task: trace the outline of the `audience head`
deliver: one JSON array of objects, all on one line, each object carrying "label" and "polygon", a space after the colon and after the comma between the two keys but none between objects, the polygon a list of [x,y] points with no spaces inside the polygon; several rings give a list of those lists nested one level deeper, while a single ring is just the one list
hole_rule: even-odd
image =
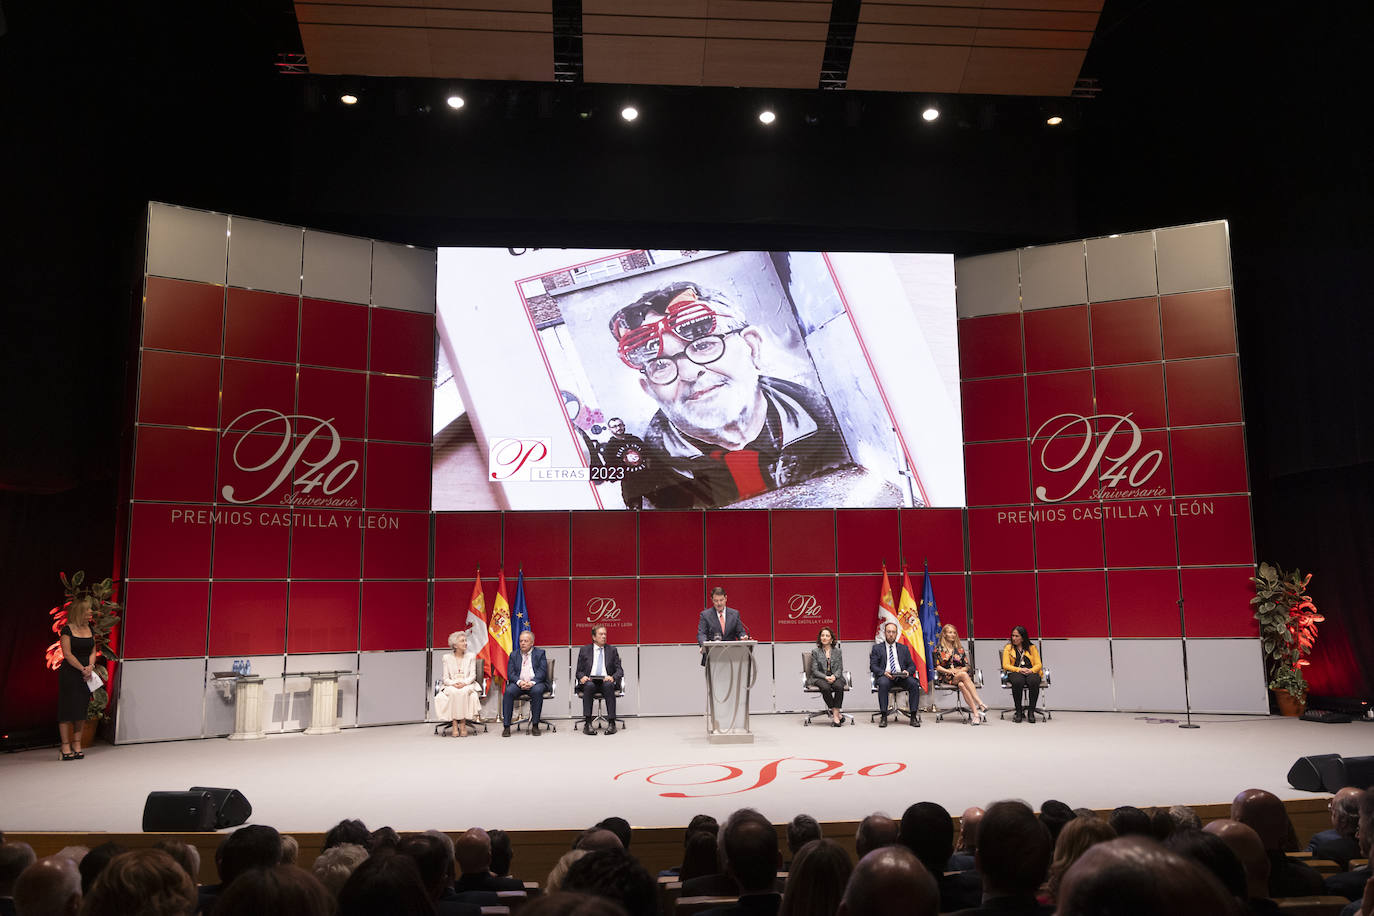
[{"label": "audience head", "polygon": [[450,851],[434,836],[427,834],[420,834],[406,837],[400,841],[395,850],[397,854],[408,857],[415,863],[422,882],[431,900],[438,900],[445,889],[453,884],[454,861]]},{"label": "audience head", "polygon": [[1175,831],[1192,830],[1201,830],[1202,826],[1201,819],[1194,809],[1185,805],[1174,805],[1167,811],[1175,826]]},{"label": "audience head", "polygon": [[657,916],[657,893],[654,879],[636,859],[621,848],[592,851],[570,864],[562,884],[563,890],[590,894],[615,901],[623,907],[630,916]]},{"label": "audience head", "polygon": [[1091,848],[1068,870],[1061,887],[1056,916],[1155,916],[1164,912],[1174,916],[1229,916],[1240,913],[1238,904],[1212,875],[1201,866],[1167,849],[1148,836],[1131,835],[1101,843]]},{"label": "audience head", "polygon": [[849,855],[840,845],[831,840],[820,838],[805,843],[796,852],[791,864],[784,894],[777,916],[830,916],[836,912],[853,868]]},{"label": "audience head", "polygon": [[183,842],[172,840],[162,840],[153,844],[153,848],[162,850],[172,857],[187,873],[194,883],[199,883],[200,855],[199,850],[194,846]]},{"label": "audience head", "polygon": [[384,826],[371,832],[368,845],[369,852],[375,852],[386,850],[395,850],[400,842],[399,834],[390,826]]},{"label": "audience head", "polygon": [[720,830],[717,820],[712,815],[698,814],[691,819],[684,835],[684,847],[687,845],[693,834],[700,832],[708,833],[714,839]]},{"label": "audience head", "polygon": [[679,879],[683,881],[719,872],[722,867],[719,858],[716,835],[710,833],[699,832],[689,837],[679,874]]},{"label": "audience head", "polygon": [[[511,867],[513,859],[513,850],[509,834],[505,830],[493,829],[488,832],[491,851],[491,860],[489,870],[496,876],[508,876],[511,872]],[[453,847],[452,839],[449,846]]]},{"label": "audience head", "polygon": [[60,854],[38,860],[24,871],[14,884],[13,895],[16,911],[23,916],[76,916],[82,904],[81,878],[76,862]]},{"label": "audience head", "polygon": [[299,844],[294,836],[282,834],[280,835],[281,853],[280,864],[287,865],[295,865],[299,854]]},{"label": "audience head", "polygon": [[1108,821],[1119,837],[1131,835],[1153,836],[1149,814],[1136,807],[1127,805],[1115,808],[1110,815]]},{"label": "audience head", "polygon": [[976,851],[977,845],[977,831],[985,810],[980,807],[974,806],[964,810],[960,818],[960,827],[956,843],[956,850],[970,854]]},{"label": "audience head", "polygon": [[1076,816],[1082,818],[1098,818],[1097,812],[1090,808],[1081,807],[1073,809]]},{"label": "audience head", "polygon": [[[71,845],[61,848],[55,855],[67,858],[79,866],[81,862],[90,851],[89,847],[82,845]],[[199,854],[197,851],[197,862]]]},{"label": "audience head", "polygon": [[569,868],[576,862],[590,853],[585,849],[574,849],[564,854],[550,871],[544,882],[545,893],[551,893],[561,890]]},{"label": "audience head", "polygon": [[91,849],[80,861],[78,867],[81,875],[83,895],[89,894],[95,880],[112,859],[128,850],[122,845],[112,842],[107,842]]},{"label": "audience head", "polygon": [[1057,899],[1063,878],[1068,869],[1092,846],[1116,838],[1116,832],[1107,822],[1097,818],[1074,818],[1061,831],[1056,841],[1047,879],[1047,892],[1051,899]]},{"label": "audience head", "polygon": [[522,916],[629,916],[622,906],[608,899],[587,894],[560,891],[552,894],[545,894],[528,903],[521,911]]},{"label": "audience head", "polygon": [[29,844],[22,842],[10,842],[0,846],[0,896],[7,897],[12,895],[15,884],[20,875],[36,861],[36,854]]},{"label": "audience head", "polygon": [[345,843],[324,850],[314,861],[311,871],[333,898],[337,898],[343,886],[357,866],[368,858],[368,852],[363,846],[353,843]]},{"label": "audience head", "polygon": [[365,849],[369,848],[371,833],[361,820],[351,819],[346,819],[341,821],[326,833],[323,843],[323,849],[327,850],[344,843],[357,844]]},{"label": "audience head", "polygon": [[608,829],[597,827],[592,827],[583,831],[574,842],[573,848],[593,851],[615,849],[623,850],[623,844],[617,835]]},{"label": "audience head", "polygon": [[1360,803],[1365,794],[1365,790],[1354,787],[1346,787],[1339,790],[1330,801],[1332,827],[1344,837],[1355,838],[1359,822]]},{"label": "audience head", "polygon": [[1369,857],[1374,840],[1374,788],[1366,791],[1360,800],[1358,833],[1360,850],[1363,856]]},{"label": "audience head", "polygon": [[874,913],[882,913],[886,916],[936,916],[939,909],[939,892],[935,878],[905,846],[892,845],[880,848],[863,856],[853,870],[837,911],[838,916],[867,916]]},{"label": "audience head", "polygon": [[344,884],[338,896],[337,916],[374,916],[379,913],[385,913],[389,916],[434,916],[435,908],[426,890],[415,862],[409,856],[392,854],[369,857],[356,868]]},{"label": "audience head", "polygon": [[198,899],[196,887],[185,871],[173,858],[163,851],[149,848],[126,852],[112,858],[100,872],[84,899],[81,913],[85,916],[191,916],[197,911]]},{"label": "audience head", "polygon": [[237,829],[223,841],[216,852],[216,860],[222,887],[227,888],[238,875],[253,867],[269,867],[280,863],[281,851],[280,835],[273,827],[262,825],[250,825]]},{"label": "audience head", "polygon": [[613,816],[604,819],[594,826],[611,831],[619,838],[622,848],[628,851],[630,847],[632,836],[631,827],[628,821],[618,816]]},{"label": "audience head", "polygon": [[1067,804],[1059,800],[1051,799],[1042,803],[1039,818],[1049,831],[1052,841],[1056,840],[1064,826],[1078,815]]},{"label": "audience head", "polygon": [[1165,844],[1166,848],[1196,862],[1213,875],[1232,896],[1243,899],[1249,896],[1246,872],[1239,858],[1219,836],[1199,830],[1183,830],[1173,834]]},{"label": "audience head", "polygon": [[455,855],[458,866],[463,875],[475,874],[479,875],[489,871],[492,859],[492,848],[490,839],[486,831],[480,828],[470,828],[458,837],[454,844]]},{"label": "audience head", "polygon": [[953,851],[953,823],[947,810],[934,802],[919,802],[908,807],[901,818],[899,842],[914,853],[933,875],[941,875]]},{"label": "audience head", "polygon": [[860,859],[874,850],[896,843],[898,839],[898,823],[883,813],[875,813],[863,818],[856,832],[855,843],[857,855]]},{"label": "audience head", "polygon": [[1259,836],[1267,852],[1282,852],[1292,841],[1293,829],[1285,807],[1280,799],[1269,791],[1254,788],[1244,790],[1233,799],[1230,818],[1253,828]]},{"label": "audience head", "polygon": [[772,824],[753,808],[743,808],[732,813],[721,828],[718,839],[719,857],[727,873],[735,878],[743,894],[764,893],[772,891],[781,860],[777,834]]},{"label": "audience head", "polygon": [[335,905],[333,897],[321,882],[309,872],[291,865],[277,864],[270,867],[252,868],[242,874],[220,896],[214,908],[214,916],[261,916],[265,914],[290,914],[294,916],[333,916]]},{"label": "audience head", "polygon": [[1245,873],[1248,891],[1247,896],[1251,898],[1268,897],[1268,887],[1272,865],[1259,836],[1251,827],[1231,819],[1220,819],[1207,823],[1202,832],[1217,836],[1230,848],[1240,862]]},{"label": "audience head", "polygon": [[979,828],[979,840],[976,858],[978,870],[983,874],[985,895],[994,896],[1035,893],[1045,878],[1053,849],[1048,830],[1036,817],[1033,811],[1023,801],[998,801],[987,808]]},{"label": "audience head", "polygon": [[786,834],[788,850],[791,855],[795,855],[805,844],[821,838],[821,829],[817,820],[812,816],[805,814],[798,814],[788,824]]}]

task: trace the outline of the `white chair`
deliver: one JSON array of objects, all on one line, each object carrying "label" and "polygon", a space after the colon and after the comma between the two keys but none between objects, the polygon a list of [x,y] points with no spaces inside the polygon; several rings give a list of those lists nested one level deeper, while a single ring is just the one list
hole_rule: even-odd
[{"label": "white chair", "polygon": [[[919,707],[915,710],[914,714],[908,709],[904,695],[908,693],[907,687],[889,687],[889,715],[896,715],[899,722],[901,717],[905,717],[909,720],[914,720],[918,726],[922,722]],[[878,690],[875,679],[870,671],[870,678],[871,694],[876,696]],[[876,721],[881,714],[879,710],[870,715],[870,722]]]},{"label": "white chair", "polygon": [[[810,684],[809,665],[810,654],[811,650],[804,648],[801,652],[801,682],[804,693],[820,695],[820,688]],[[814,719],[821,717],[830,717],[830,710],[826,708],[808,714],[803,724],[808,727]],[[844,692],[849,692],[853,685],[851,672],[846,670],[841,673],[842,687]],[[850,725],[854,724],[853,714],[842,712],[842,719],[848,719]]]},{"label": "white chair", "polygon": [[[486,670],[486,661],[478,659],[479,672],[478,670],[479,699],[486,701],[489,680],[489,676]],[[435,701],[431,708],[437,709],[437,698],[445,687],[441,679],[435,679],[434,684],[434,693]],[[488,725],[479,718],[465,720],[469,727],[481,727],[484,732],[488,732]],[[435,724],[434,735],[441,735],[445,729],[452,727],[449,721],[441,721]]]},{"label": "white chair", "polygon": [[[593,695],[593,714],[592,725],[593,729],[600,729],[609,722],[608,718],[604,713],[604,694],[599,691]],[[624,697],[624,678],[616,686],[614,693],[617,702]],[[618,715],[613,723],[618,730],[625,730],[627,726],[625,720]],[[580,702],[585,685],[576,682],[574,689],[575,695]],[[577,734],[579,729],[573,728],[569,733]]]},{"label": "white chair", "polygon": [[[530,715],[528,697],[521,695],[516,697],[513,710],[512,723],[517,731],[525,724],[529,723]],[[556,659],[548,658],[546,663],[549,681],[544,694],[543,702],[547,704],[556,697],[557,682],[556,677]],[[556,733],[556,725],[541,716],[541,725]]]},{"label": "white chair", "polygon": [[[1051,672],[1049,667],[1042,665],[1041,678],[1037,707],[1032,711],[1038,715],[1043,715],[1046,720],[1052,720],[1052,713],[1048,707],[1046,700],[1047,688],[1051,687]],[[1011,686],[1008,677],[1009,672],[1002,670],[1000,679],[1002,688],[1010,692]],[[1005,719],[1008,712],[1014,712],[1014,707],[1003,709],[999,715],[999,719]]]},{"label": "white chair", "polygon": [[[971,722],[974,711],[966,707],[963,702],[963,696],[957,685],[940,681],[937,674],[937,679],[933,684],[933,693],[952,693],[955,699],[955,703],[953,709],[941,710],[937,712],[937,722],[941,722],[946,715],[961,715],[966,723]],[[981,668],[974,667],[969,669],[969,674],[976,688],[981,689],[984,685],[984,680]]]}]

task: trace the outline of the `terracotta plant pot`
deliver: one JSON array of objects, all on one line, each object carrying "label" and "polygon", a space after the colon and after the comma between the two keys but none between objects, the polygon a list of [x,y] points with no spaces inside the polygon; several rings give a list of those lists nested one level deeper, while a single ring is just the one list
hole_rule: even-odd
[{"label": "terracotta plant pot", "polygon": [[1305,710],[1305,701],[1300,701],[1294,698],[1287,690],[1277,688],[1274,692],[1280,714],[1289,717],[1300,717]]},{"label": "terracotta plant pot", "polygon": [[98,718],[89,718],[82,723],[80,740],[83,748],[88,748],[94,743],[99,722]]}]

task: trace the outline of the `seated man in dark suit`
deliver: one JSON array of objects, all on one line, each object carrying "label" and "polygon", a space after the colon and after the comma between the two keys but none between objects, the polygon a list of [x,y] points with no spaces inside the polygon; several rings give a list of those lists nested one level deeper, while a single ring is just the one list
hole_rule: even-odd
[{"label": "seated man in dark suit", "polygon": [[976,865],[983,881],[983,898],[980,906],[960,911],[965,916],[976,914],[1023,914],[1027,916],[1043,916],[1053,911],[1053,907],[1037,903],[1036,894],[1047,874],[1053,849],[1048,830],[1027,805],[1018,801],[999,801],[988,807],[980,823]]},{"label": "seated man in dark suit", "polygon": [[[707,910],[700,916],[776,916],[782,898],[775,888],[778,869],[782,862],[777,833],[773,825],[756,810],[745,808],[732,813],[720,830],[719,848],[726,875],[734,879],[739,889],[739,897],[736,903]],[[683,896],[688,891],[684,883]]]},{"label": "seated man in dark suit", "polygon": [[1350,859],[1361,857],[1357,834],[1361,799],[1365,794],[1365,790],[1354,787],[1341,788],[1328,803],[1331,814],[1332,829],[1316,833],[1309,842],[1307,849],[1315,858],[1336,861],[1343,869],[1348,868]]},{"label": "seated man in dark suit", "polygon": [[921,694],[920,684],[912,657],[907,647],[897,641],[898,629],[897,624],[889,622],[884,627],[884,640],[874,645],[870,653],[870,669],[877,687],[880,716],[879,727],[887,727],[889,692],[894,687],[906,689],[908,694],[909,724],[915,727],[921,725],[916,713],[919,706]]},{"label": "seated man in dark suit", "polygon": [[899,843],[912,851],[935,879],[940,895],[940,912],[947,912],[977,907],[981,904],[983,887],[981,877],[975,872],[958,872],[945,875],[945,867],[953,852],[953,822],[947,810],[938,804],[930,802],[912,804],[904,813],[900,823]]},{"label": "seated man in dark suit", "polygon": [[430,900],[434,903],[438,916],[481,916],[481,907],[477,904],[459,902],[452,886],[454,875],[454,857],[452,843],[445,834],[426,834],[404,837],[397,845],[396,854],[409,857],[416,865]]},{"label": "seated man in dark suit", "polygon": [[864,858],[868,853],[883,847],[897,843],[898,839],[898,823],[884,814],[876,812],[862,819],[856,832],[855,841],[856,856],[860,859]]},{"label": "seated man in dark suit", "polygon": [[492,854],[490,839],[485,830],[478,828],[471,828],[459,836],[454,845],[454,853],[461,875],[454,883],[454,890],[460,895],[470,892],[493,892],[509,890],[524,890],[524,885],[520,880],[512,877],[495,877],[490,870]]},{"label": "seated man in dark suit", "polygon": [[521,696],[528,698],[531,712],[531,723],[530,734],[536,736],[540,734],[540,720],[544,695],[548,686],[547,659],[543,650],[534,647],[534,634],[527,629],[519,636],[519,650],[508,657],[507,682],[503,696],[503,737],[509,737],[515,700]]},{"label": "seated man in dark suit", "polygon": [[584,718],[583,732],[588,735],[595,734],[592,724],[594,698],[598,693],[602,696],[608,722],[607,735],[616,734],[616,692],[623,680],[624,674],[618,651],[614,646],[607,645],[607,628],[599,623],[592,630],[592,643],[579,649],[574,678],[577,690],[581,693]]},{"label": "seated man in dark suit", "polygon": [[[1371,871],[1368,866],[1325,877],[1324,890],[1326,894],[1343,896],[1357,903],[1374,892],[1370,887]],[[1358,798],[1357,830],[1359,838],[1358,852],[1360,857],[1368,858],[1374,842],[1374,792],[1363,792]]]},{"label": "seated man in dark suit", "polygon": [[1129,835],[1091,846],[1067,871],[1060,889],[1058,910],[1059,914],[1099,914],[1154,913],[1175,916],[1211,916],[1236,912],[1236,901],[1216,877],[1199,864],[1165,848],[1151,837]]},{"label": "seated man in dark suit", "polygon": [[1289,846],[1293,828],[1283,802],[1270,792],[1251,788],[1239,793],[1232,802],[1231,818],[1252,828],[1259,836],[1271,863],[1269,896],[1273,898],[1322,895],[1323,891],[1323,877],[1313,868],[1286,856],[1286,851],[1296,848],[1296,842]]},{"label": "seated man in dark suit", "polygon": [[889,845],[878,848],[863,856],[852,872],[837,911],[837,916],[868,916],[875,913],[884,916],[935,916],[939,911],[939,892],[929,872],[906,847]]}]

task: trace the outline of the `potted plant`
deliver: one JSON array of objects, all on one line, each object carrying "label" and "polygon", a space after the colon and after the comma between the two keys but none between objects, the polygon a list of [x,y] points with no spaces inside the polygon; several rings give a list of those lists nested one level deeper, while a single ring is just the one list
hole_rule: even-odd
[{"label": "potted plant", "polygon": [[1260,563],[1258,578],[1252,578],[1256,593],[1250,602],[1255,608],[1254,616],[1259,626],[1270,689],[1274,691],[1280,712],[1289,716],[1301,715],[1305,708],[1308,685],[1301,669],[1311,664],[1305,657],[1310,653],[1317,635],[1317,624],[1325,620],[1305,591],[1312,574],[1303,575],[1298,568],[1288,572],[1267,563]]},{"label": "potted plant", "polygon": [[[68,611],[72,603],[81,598],[89,598],[91,602],[89,623],[95,643],[92,666],[105,685],[92,693],[87,710],[87,720],[82,729],[82,744],[88,746],[93,740],[98,722],[108,718],[110,662],[115,656],[112,632],[121,620],[122,605],[112,600],[113,586],[110,577],[86,588],[84,571],[77,571],[69,579],[64,572],[59,574],[65,593],[64,603],[48,611],[52,620],[51,629],[56,635],[67,623]],[[46,651],[47,668],[57,671],[64,662],[60,637]]]}]

